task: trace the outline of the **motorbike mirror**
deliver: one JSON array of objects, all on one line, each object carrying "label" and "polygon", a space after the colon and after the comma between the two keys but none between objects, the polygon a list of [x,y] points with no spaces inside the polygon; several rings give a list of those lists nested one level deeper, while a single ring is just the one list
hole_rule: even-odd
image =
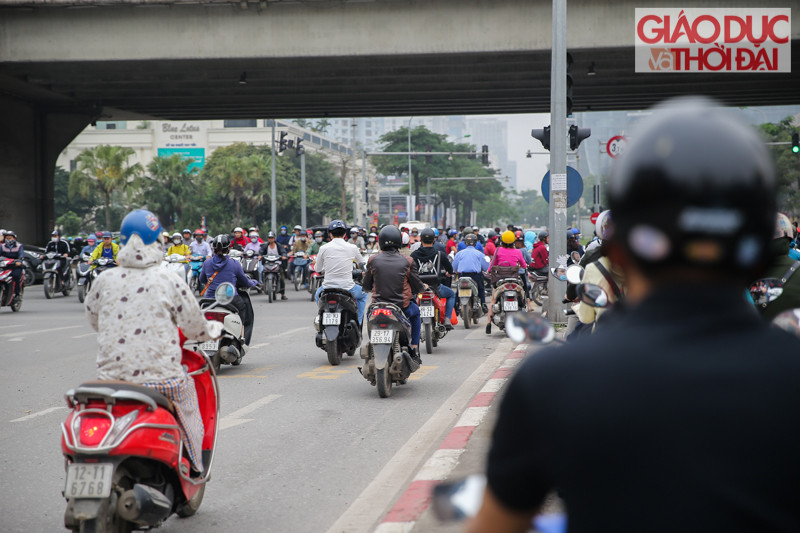
[{"label": "motorbike mirror", "polygon": [[434,513],[441,521],[457,521],[476,515],[481,505],[486,484],[486,478],[482,475],[475,474],[454,482],[444,483],[435,486],[433,490],[432,505]]},{"label": "motorbike mirror", "polygon": [[581,258],[580,253],[577,251],[573,251],[569,254],[574,263],[577,264],[580,262]]},{"label": "motorbike mirror", "polygon": [[566,268],[561,266],[557,267],[550,268],[551,275],[555,278],[562,281],[567,281],[566,274]]},{"label": "motorbike mirror", "polygon": [[780,279],[774,278],[765,278],[753,282],[749,288],[749,292],[755,304],[759,306],[765,306],[769,303],[775,300],[782,295],[783,289],[783,283]]},{"label": "motorbike mirror", "polygon": [[216,302],[222,305],[226,305],[230,303],[233,299],[236,294],[236,290],[232,283],[224,282],[218,286],[215,292],[215,298]]},{"label": "motorbike mirror", "polygon": [[552,342],[555,336],[555,330],[550,322],[541,315],[536,313],[517,312],[519,313],[511,313],[506,316],[505,327],[506,334],[512,341],[520,343],[526,341],[546,344]]},{"label": "motorbike mirror", "polygon": [[607,307],[609,303],[607,294],[600,286],[586,283],[581,283],[576,288],[577,295],[580,301],[592,307],[602,308]]},{"label": "motorbike mirror", "polygon": [[566,270],[566,275],[567,281],[571,284],[577,285],[581,283],[585,272],[582,266],[574,264],[569,266]]},{"label": "motorbike mirror", "polygon": [[795,308],[783,312],[776,316],[772,321],[772,325],[796,336],[800,337],[800,308]]}]

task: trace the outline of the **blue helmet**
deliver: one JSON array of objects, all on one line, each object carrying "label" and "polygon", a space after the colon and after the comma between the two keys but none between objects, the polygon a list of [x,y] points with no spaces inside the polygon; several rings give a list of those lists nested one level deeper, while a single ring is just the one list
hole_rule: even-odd
[{"label": "blue helmet", "polygon": [[113,238],[113,236],[111,232],[109,231],[104,231],[102,237],[105,238]]},{"label": "blue helmet", "polygon": [[280,230],[288,230],[288,227],[286,225],[282,225],[281,227],[280,225]]},{"label": "blue helmet", "polygon": [[439,236],[439,230],[437,228],[433,228],[434,235],[437,237]]},{"label": "blue helmet", "polygon": [[123,245],[127,244],[129,237],[135,234],[139,236],[145,245],[151,244],[157,241],[160,235],[161,230],[161,226],[157,216],[150,211],[139,209],[131,212],[123,219],[120,230],[120,240]]},{"label": "blue helmet", "polygon": [[332,231],[336,229],[345,229],[346,231],[346,226],[344,222],[341,220],[334,220],[329,224],[328,231]]}]

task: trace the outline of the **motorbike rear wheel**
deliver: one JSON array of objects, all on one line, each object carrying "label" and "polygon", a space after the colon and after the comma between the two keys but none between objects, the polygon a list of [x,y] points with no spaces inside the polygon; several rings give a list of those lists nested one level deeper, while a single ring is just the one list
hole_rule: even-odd
[{"label": "motorbike rear wheel", "polygon": [[54,275],[50,275],[49,277],[44,280],[44,291],[46,299],[50,299],[54,297],[55,291],[56,280]]},{"label": "motorbike rear wheel", "polygon": [[79,302],[83,303],[85,299],[86,293],[85,285],[79,285],[77,294]]},{"label": "motorbike rear wheel", "polygon": [[102,505],[98,511],[97,517],[93,519],[80,521],[79,533],[129,533],[135,530],[133,524],[122,519],[116,514],[117,502],[116,493],[112,493],[112,496]]},{"label": "motorbike rear wheel", "polygon": [[13,312],[17,312],[21,309],[22,301],[22,291],[20,291],[20,293],[19,298],[13,299],[11,304],[10,305],[11,309]]},{"label": "motorbike rear wheel", "polygon": [[207,485],[203,484],[191,499],[178,506],[176,510],[177,515],[182,518],[186,518],[194,515],[199,508],[203,500],[205,487]]},{"label": "motorbike rear wheel", "polygon": [[531,298],[537,305],[542,306],[544,298],[547,297],[547,285],[543,283],[538,283],[533,289],[531,293]]},{"label": "motorbike rear wheel", "polygon": [[338,366],[341,362],[342,358],[342,352],[339,346],[338,341],[328,341],[325,346],[329,363],[334,366]]},{"label": "motorbike rear wheel", "polygon": [[32,285],[35,281],[35,273],[32,267],[28,266],[27,266],[24,271],[25,275],[24,284],[25,287]]},{"label": "motorbike rear wheel", "polygon": [[471,316],[471,307],[467,304],[462,305],[461,314],[462,319],[464,323],[466,330],[471,328],[470,322]]},{"label": "motorbike rear wheel", "polygon": [[432,342],[432,327],[430,323],[426,323],[425,326],[425,331],[424,336],[425,334],[426,353],[431,355],[433,346]]},{"label": "motorbike rear wheel", "polygon": [[391,396],[392,388],[392,382],[388,367],[384,367],[386,368],[376,370],[376,384],[380,398],[386,398]]},{"label": "motorbike rear wheel", "polygon": [[72,289],[73,283],[73,278],[71,272],[67,278],[63,280],[62,287],[62,291],[61,291],[64,296],[69,296],[70,293]]}]

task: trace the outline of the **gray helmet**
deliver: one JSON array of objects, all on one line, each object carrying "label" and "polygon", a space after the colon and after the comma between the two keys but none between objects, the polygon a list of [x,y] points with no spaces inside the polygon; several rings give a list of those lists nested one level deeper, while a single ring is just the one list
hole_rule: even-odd
[{"label": "gray helmet", "polygon": [[464,242],[466,246],[475,246],[477,242],[477,238],[478,237],[473,234],[469,234],[464,237]]}]

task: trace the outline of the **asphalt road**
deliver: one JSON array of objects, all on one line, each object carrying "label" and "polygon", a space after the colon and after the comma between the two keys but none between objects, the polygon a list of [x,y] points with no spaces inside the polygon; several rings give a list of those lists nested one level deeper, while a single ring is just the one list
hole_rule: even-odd
[{"label": "asphalt road", "polygon": [[[338,368],[329,366],[324,352],[315,346],[312,322],[316,308],[308,293],[288,290],[289,301],[269,304],[261,294],[253,297],[256,321],[251,349],[239,367],[223,366],[220,375],[222,419],[212,479],[198,514],[188,519],[170,518],[159,531],[206,533],[224,531],[294,532],[371,531],[416,470],[458,418],[471,397],[481,386],[493,353],[511,349],[511,344],[499,331],[487,337],[482,328],[465,330],[461,324],[442,341],[431,356],[423,353],[423,366],[406,385],[394,388],[392,398],[380,399],[376,389],[358,374],[359,356],[346,358]],[[24,305],[18,314],[0,307],[0,359],[4,366],[0,380],[0,425],[0,532],[38,532],[63,531],[64,462],[60,450],[60,424],[67,414],[63,392],[94,376],[96,340],[75,294],[46,301],[41,284],[26,289]],[[367,487],[381,487],[374,494],[363,494]]]}]

